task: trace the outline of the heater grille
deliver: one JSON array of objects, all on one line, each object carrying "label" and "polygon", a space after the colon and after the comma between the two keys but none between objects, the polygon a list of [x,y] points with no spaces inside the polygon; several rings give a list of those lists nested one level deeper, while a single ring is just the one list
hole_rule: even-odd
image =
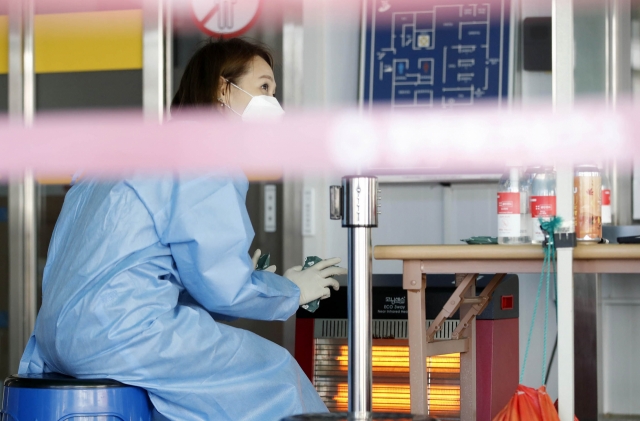
[{"label": "heater grille", "polygon": [[[408,325],[407,320],[390,320],[374,319],[372,322],[372,334],[374,339],[408,339]],[[346,339],[348,336],[348,319],[315,319],[314,330],[314,338],[319,339]],[[452,333],[458,325],[459,320],[446,320],[443,324],[441,330],[437,332],[434,338],[438,340],[450,339]],[[427,329],[434,320],[427,320]]]},{"label": "heater grille", "polygon": [[[395,412],[410,413],[409,358],[408,340],[403,339],[374,339],[372,349],[373,386],[372,395],[374,412]],[[348,411],[348,389],[347,380],[348,358],[348,348],[346,339],[315,338],[314,383],[315,387],[330,411],[335,412]],[[428,387],[427,391],[429,414],[442,420],[459,420],[460,414],[460,354],[455,354],[427,357]],[[342,327],[334,323],[326,327],[338,332]]]}]

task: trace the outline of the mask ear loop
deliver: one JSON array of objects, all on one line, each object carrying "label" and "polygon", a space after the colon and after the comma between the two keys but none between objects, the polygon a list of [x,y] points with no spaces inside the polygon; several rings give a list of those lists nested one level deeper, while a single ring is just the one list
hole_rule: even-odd
[{"label": "mask ear loop", "polygon": [[254,98],[254,95],[252,95],[232,82],[226,79],[224,79],[227,83],[236,88],[244,93],[248,95],[252,98]]},{"label": "mask ear loop", "polygon": [[[217,100],[222,103],[221,104],[222,107],[226,107],[234,113],[242,118],[242,114],[241,114],[236,111],[223,101],[221,97]],[[225,82],[245,93],[253,98],[254,96],[250,94],[232,82],[225,78]]]}]

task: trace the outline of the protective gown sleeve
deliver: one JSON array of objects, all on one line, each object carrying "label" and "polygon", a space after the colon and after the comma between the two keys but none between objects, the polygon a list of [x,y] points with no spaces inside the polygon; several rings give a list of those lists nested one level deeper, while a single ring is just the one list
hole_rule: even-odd
[{"label": "protective gown sleeve", "polygon": [[192,177],[178,176],[149,180],[135,179],[128,181],[151,214],[161,243],[170,247],[181,282],[192,297],[209,312],[228,316],[267,320],[285,320],[296,312],[299,302],[299,288],[286,278],[268,272],[254,271],[248,251],[254,234],[247,212],[245,202],[248,185],[246,179],[212,175],[204,177]]}]

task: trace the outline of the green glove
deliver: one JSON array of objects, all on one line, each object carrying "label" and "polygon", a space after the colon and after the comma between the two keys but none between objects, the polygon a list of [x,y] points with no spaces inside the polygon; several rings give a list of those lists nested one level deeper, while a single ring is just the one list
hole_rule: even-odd
[{"label": "green glove", "polygon": [[303,266],[296,266],[289,269],[282,275],[297,285],[300,290],[299,305],[309,311],[314,311],[318,308],[317,299],[324,299],[330,297],[330,289],[339,290],[339,282],[332,276],[341,275],[345,275],[348,273],[347,269],[336,266],[341,262],[340,258],[321,259],[317,257],[313,256],[307,258]]},{"label": "green glove", "polygon": [[[304,309],[312,313],[316,311],[319,307],[320,299],[315,300],[301,306]],[[307,257],[303,266],[303,270],[308,268],[323,260],[316,256]]]},{"label": "green glove", "polygon": [[261,254],[261,250],[257,249],[254,253],[252,257],[252,261],[254,270],[263,270],[268,272],[275,273],[276,269],[275,265],[269,267],[270,258],[268,253],[263,255]]},{"label": "green glove", "polygon": [[268,252],[267,254],[261,255],[256,264],[255,270],[266,270],[270,265],[270,255]]}]

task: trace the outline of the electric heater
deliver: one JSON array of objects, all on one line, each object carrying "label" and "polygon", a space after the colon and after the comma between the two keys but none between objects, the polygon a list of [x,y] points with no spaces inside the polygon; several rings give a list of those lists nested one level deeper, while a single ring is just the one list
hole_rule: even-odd
[{"label": "electric heater", "polygon": [[[348,367],[348,323],[346,315],[347,295],[345,287],[323,302],[315,314],[299,309],[296,325],[296,358],[331,412],[347,412],[348,398],[347,371]],[[383,286],[373,288],[372,352],[373,384],[373,412],[385,412],[410,413],[409,366],[406,291],[398,287]],[[478,369],[478,400],[489,400],[490,405],[485,417],[479,412],[477,418],[490,420],[491,413],[500,403],[492,404],[491,389],[483,385],[496,379],[495,371],[506,378],[507,390],[514,382],[513,391],[517,385],[518,355],[517,307],[514,314],[514,298],[517,303],[517,277],[513,277],[496,290],[493,304],[478,319],[486,315],[491,319],[497,315],[515,316],[515,334],[513,321],[507,322],[511,330],[493,328],[494,320],[478,320],[484,340],[478,342],[478,361],[485,365],[483,373]],[[429,415],[442,420],[458,420],[460,416],[460,353],[427,357],[428,384],[427,395]],[[453,276],[429,275],[426,293],[427,326],[441,309],[455,288]],[[493,370],[495,349],[506,349],[507,354],[514,353],[515,369],[511,363]],[[450,318],[436,335],[436,339],[449,339],[458,324],[458,320]],[[374,283],[386,285],[399,281],[401,286],[401,278],[390,275],[374,276]],[[504,304],[510,307],[500,313],[495,310]]]}]

